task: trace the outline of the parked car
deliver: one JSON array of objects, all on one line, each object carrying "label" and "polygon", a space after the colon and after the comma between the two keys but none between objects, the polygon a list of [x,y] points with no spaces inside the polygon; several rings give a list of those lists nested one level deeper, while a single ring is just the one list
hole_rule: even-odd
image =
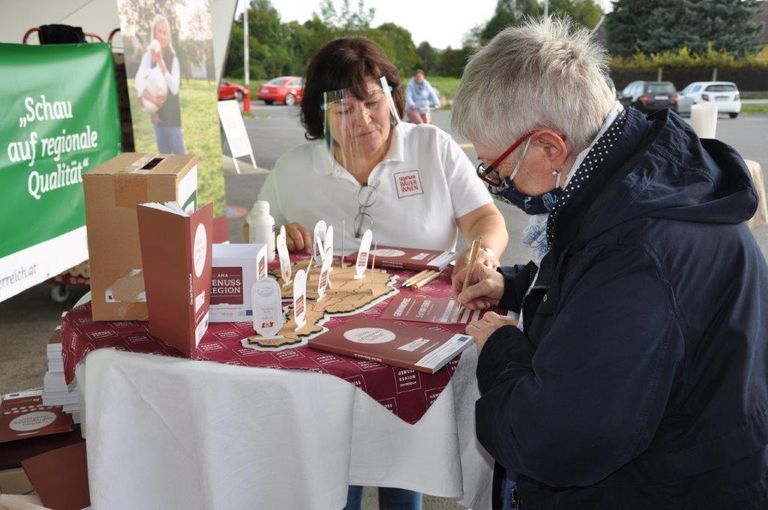
[{"label": "parked car", "polygon": [[224,100],[235,99],[239,101],[243,100],[247,92],[247,88],[239,84],[226,81],[222,81],[219,86],[218,91],[218,100]]},{"label": "parked car", "polygon": [[288,105],[293,105],[301,101],[303,97],[303,81],[301,77],[289,76],[285,76],[272,79],[258,88],[257,99],[264,101],[268,105],[278,102]]},{"label": "parked car", "polygon": [[645,114],[649,114],[667,108],[677,111],[678,96],[675,85],[671,82],[634,81],[629,84],[623,89],[619,95],[619,101],[625,106],[631,106],[636,108]]},{"label": "parked car", "polygon": [[740,95],[736,85],[731,82],[693,82],[682,90],[679,105],[679,111],[682,113],[690,113],[690,109],[693,104],[698,104],[704,102],[710,102],[716,106],[719,113],[728,113],[731,118],[736,118],[739,114],[741,110],[741,106]]}]

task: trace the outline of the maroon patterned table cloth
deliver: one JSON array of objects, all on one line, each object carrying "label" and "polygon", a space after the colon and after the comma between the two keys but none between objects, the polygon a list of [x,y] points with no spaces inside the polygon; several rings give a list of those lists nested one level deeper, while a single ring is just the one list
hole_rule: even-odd
[{"label": "maroon patterned table cloth", "polygon": [[[240,340],[254,334],[252,323],[211,323],[191,359],[252,367],[303,370],[329,374],[343,379],[355,385],[403,420],[413,425],[420,419],[450,381],[458,363],[459,356],[433,375],[316,350],[303,345],[279,351],[262,351],[243,347]],[[147,321],[92,321],[90,303],[70,310],[61,320],[61,335],[66,381],[71,382],[74,378],[75,367],[90,352],[96,349],[111,348],[130,352],[156,354],[181,358],[179,352],[149,334]],[[401,292],[438,297],[450,297],[450,267],[434,281],[416,291],[403,288]],[[390,298],[354,316],[334,316],[322,325],[326,328],[331,329],[357,316],[378,317],[388,305]],[[465,325],[433,325],[429,327],[463,333]],[[410,271],[388,270],[401,277],[396,286],[414,273]]]}]

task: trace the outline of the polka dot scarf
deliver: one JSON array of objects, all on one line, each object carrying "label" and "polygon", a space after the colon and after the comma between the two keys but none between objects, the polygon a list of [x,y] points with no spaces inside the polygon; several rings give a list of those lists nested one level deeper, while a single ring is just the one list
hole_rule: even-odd
[{"label": "polka dot scarf", "polygon": [[547,244],[551,247],[554,237],[554,228],[559,212],[569,199],[581,189],[600,166],[617,141],[626,122],[626,111],[622,109],[608,129],[596,140],[573,174],[548,216],[547,225]]}]

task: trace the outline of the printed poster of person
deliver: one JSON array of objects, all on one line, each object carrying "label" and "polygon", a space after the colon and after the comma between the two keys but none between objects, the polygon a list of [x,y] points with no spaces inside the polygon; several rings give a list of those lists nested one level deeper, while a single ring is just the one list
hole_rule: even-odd
[{"label": "printed poster of person", "polygon": [[221,152],[217,106],[217,86],[214,69],[212,20],[210,0],[118,0],[118,10],[125,53],[125,61],[136,152],[168,154],[192,154],[198,157],[198,205],[214,202],[216,214],[221,214],[224,206],[224,182],[221,170]]}]

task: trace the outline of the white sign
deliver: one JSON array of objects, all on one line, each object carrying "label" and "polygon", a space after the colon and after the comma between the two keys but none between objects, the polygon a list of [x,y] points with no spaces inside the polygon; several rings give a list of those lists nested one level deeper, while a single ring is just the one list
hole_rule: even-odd
[{"label": "white sign", "polygon": [[322,258],[325,252],[324,244],[328,227],[325,221],[321,220],[315,224],[313,238],[314,240],[313,245],[313,258],[315,263],[319,268],[322,264]]},{"label": "white sign", "polygon": [[233,158],[237,158],[245,156],[252,156],[253,152],[244,122],[241,114],[239,105],[237,101],[227,100],[218,102],[218,111],[222,126]]},{"label": "white sign", "polygon": [[[325,254],[330,253],[331,261],[333,260],[334,236],[334,231],[333,226],[329,225],[327,228],[323,243],[325,250]],[[332,263],[331,264],[331,271],[333,270]],[[331,248],[329,253],[328,248]]]},{"label": "white sign", "polygon": [[277,248],[280,265],[281,274],[283,281],[283,286],[287,286],[291,282],[292,270],[287,245],[285,227],[281,225],[280,232],[276,240],[276,244]]},{"label": "white sign", "polygon": [[278,335],[279,331],[282,326],[283,321],[281,301],[281,290],[277,281],[272,278],[264,278],[266,279],[257,280],[252,287],[253,321],[254,330],[261,336],[267,338],[272,338]]},{"label": "white sign", "polygon": [[330,268],[333,256],[332,246],[328,246],[325,253],[318,282],[318,302],[325,296],[326,290],[330,285]]},{"label": "white sign", "polygon": [[298,270],[295,276],[293,287],[293,301],[294,317],[296,325],[295,330],[296,331],[302,328],[306,323],[306,290],[307,276],[304,270]]},{"label": "white sign", "polygon": [[361,240],[357,258],[355,268],[355,274],[354,279],[360,279],[364,278],[371,246],[372,236],[372,232],[369,228],[363,235]]}]

